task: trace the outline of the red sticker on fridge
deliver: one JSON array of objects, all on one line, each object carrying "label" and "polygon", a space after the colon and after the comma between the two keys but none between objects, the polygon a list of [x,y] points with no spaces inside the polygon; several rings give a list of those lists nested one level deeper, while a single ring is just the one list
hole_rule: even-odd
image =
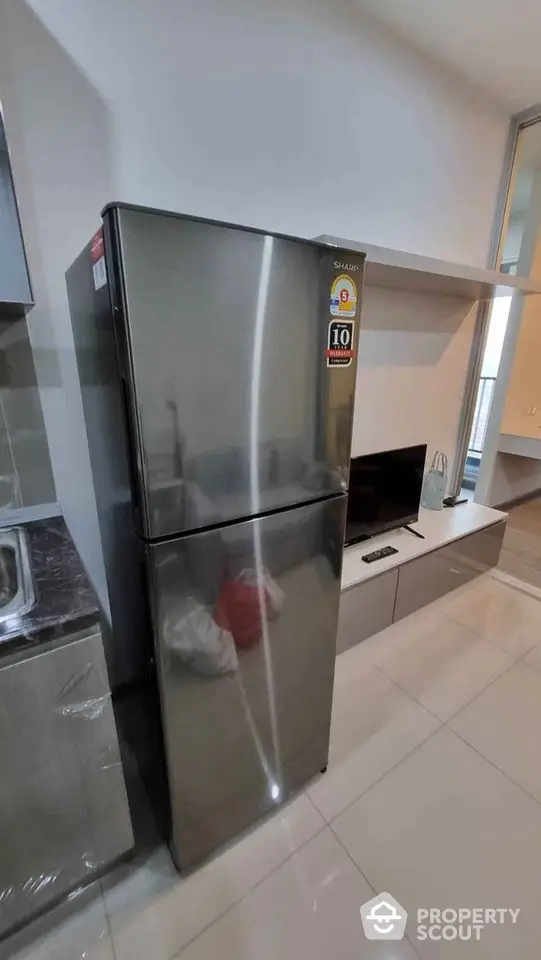
[{"label": "red sticker on fridge", "polygon": [[353,348],[354,332],[354,321],[337,321],[333,320],[329,323],[328,334],[328,343],[325,353],[328,367],[335,366],[346,367],[350,365],[355,352]]},{"label": "red sticker on fridge", "polygon": [[100,227],[93,236],[91,240],[90,253],[93,275],[94,287],[97,291],[107,283],[107,277],[105,259],[103,228]]},{"label": "red sticker on fridge", "polygon": [[92,263],[96,263],[104,254],[104,246],[103,229],[101,226],[93,236],[91,240],[91,259]]}]

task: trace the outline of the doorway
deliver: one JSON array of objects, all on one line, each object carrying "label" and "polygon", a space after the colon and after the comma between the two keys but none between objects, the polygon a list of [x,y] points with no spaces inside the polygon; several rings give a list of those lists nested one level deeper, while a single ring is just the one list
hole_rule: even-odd
[{"label": "doorway", "polygon": [[[528,250],[531,246],[529,235],[533,227],[537,232],[539,216],[537,197],[541,178],[541,108],[536,108],[525,122],[516,121],[513,126],[515,139],[509,154],[509,164],[502,188],[506,198],[502,205],[502,218],[498,249],[495,256],[497,267],[501,273],[529,276],[531,266]],[[463,494],[470,498],[474,495],[489,422],[496,379],[498,375],[512,299],[510,295],[495,298],[483,322],[483,331],[471,374],[475,387],[470,387],[469,416],[465,430],[468,441],[465,451],[461,485]]]},{"label": "doorway", "polygon": [[462,487],[468,496],[475,490],[486,434],[495,384],[498,373],[512,298],[511,296],[497,298],[493,302],[488,323],[488,330],[484,348],[471,429],[463,476]]}]

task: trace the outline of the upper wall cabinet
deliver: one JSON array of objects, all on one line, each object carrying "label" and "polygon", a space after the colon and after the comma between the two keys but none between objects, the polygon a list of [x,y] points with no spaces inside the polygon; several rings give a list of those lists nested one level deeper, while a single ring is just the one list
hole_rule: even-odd
[{"label": "upper wall cabinet", "polygon": [[33,303],[32,294],[16,201],[6,140],[1,114],[0,115],[0,320],[5,314],[24,313]]}]

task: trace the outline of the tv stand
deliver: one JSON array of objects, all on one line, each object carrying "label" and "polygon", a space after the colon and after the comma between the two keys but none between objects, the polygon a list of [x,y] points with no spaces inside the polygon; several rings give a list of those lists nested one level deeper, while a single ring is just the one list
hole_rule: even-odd
[{"label": "tv stand", "polygon": [[426,539],[425,535],[417,531],[407,524],[401,526],[401,528],[407,531],[412,534],[416,537],[420,539]]},{"label": "tv stand", "polygon": [[507,517],[505,513],[470,502],[455,510],[433,511],[420,507],[419,520],[425,539],[410,535],[411,531],[397,529],[375,537],[369,542],[372,550],[393,546],[399,552],[384,557],[376,564],[366,564],[361,559],[367,551],[366,543],[345,548],[343,557],[342,588],[337,645],[337,653],[341,652],[455,589],[471,581],[485,571],[497,565]]}]

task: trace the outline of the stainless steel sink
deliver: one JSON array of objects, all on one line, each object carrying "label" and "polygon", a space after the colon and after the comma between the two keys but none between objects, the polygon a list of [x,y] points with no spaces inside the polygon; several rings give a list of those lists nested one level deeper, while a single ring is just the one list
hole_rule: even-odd
[{"label": "stainless steel sink", "polygon": [[35,597],[25,531],[17,526],[6,529],[0,529],[0,624],[22,615],[30,610],[35,602]]}]

